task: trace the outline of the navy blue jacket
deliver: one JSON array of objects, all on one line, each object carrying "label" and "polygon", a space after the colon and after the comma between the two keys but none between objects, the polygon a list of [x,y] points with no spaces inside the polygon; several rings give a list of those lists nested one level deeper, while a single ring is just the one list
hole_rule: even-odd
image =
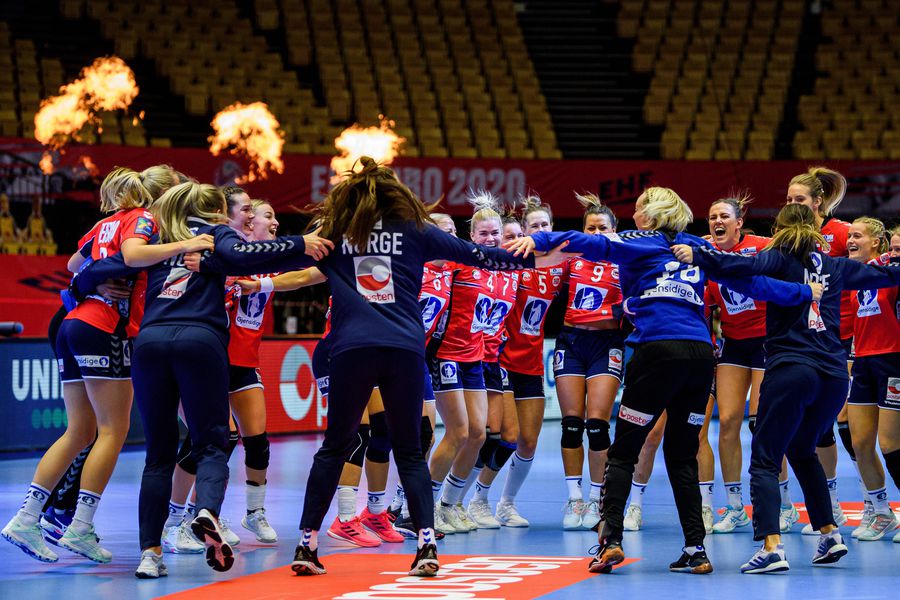
[{"label": "navy blue jacket", "polygon": [[[711,336],[704,314],[704,292],[707,276],[700,267],[679,263],[669,248],[674,244],[709,245],[705,240],[686,233],[675,234],[658,231],[628,231],[615,235],[592,235],[571,231],[532,234],[538,251],[547,251],[566,241],[570,242],[565,251],[582,253],[585,258],[592,261],[604,260],[618,264],[625,311],[635,326],[635,331],[627,338],[630,344],[661,340],[693,340],[711,343]],[[746,281],[718,280],[733,289],[757,299],[788,304],[797,304],[810,301],[812,297],[811,289],[806,285],[759,278]]]},{"label": "navy blue jacket", "polygon": [[811,254],[809,264],[805,265],[795,257],[776,250],[766,250],[752,257],[718,251],[704,245],[695,249],[693,262],[709,272],[731,277],[745,277],[763,274],[794,282],[817,282],[824,285],[824,295],[818,303],[807,303],[796,306],[767,305],[766,368],[785,362],[803,363],[832,375],[843,377],[847,376],[846,357],[840,339],[840,297],[843,290],[870,289],[897,286],[900,282],[900,268],[872,266],[844,258],[834,258],[818,252]]},{"label": "navy blue jacket", "polygon": [[367,247],[358,251],[345,240],[317,265],[328,278],[332,294],[331,329],[329,336],[332,356],[351,349],[378,346],[398,348],[424,355],[424,331],[418,299],[420,292],[424,262],[446,259],[491,270],[511,270],[533,267],[533,258],[521,259],[501,249],[478,246],[450,235],[432,225],[420,229],[412,222],[384,220],[372,233]]}]

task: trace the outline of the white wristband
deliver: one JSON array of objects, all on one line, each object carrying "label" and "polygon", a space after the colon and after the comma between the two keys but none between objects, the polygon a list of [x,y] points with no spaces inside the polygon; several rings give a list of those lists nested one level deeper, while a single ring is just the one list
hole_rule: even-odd
[{"label": "white wristband", "polygon": [[274,283],[271,277],[264,277],[259,280],[260,284],[260,293],[270,293],[274,291]]}]

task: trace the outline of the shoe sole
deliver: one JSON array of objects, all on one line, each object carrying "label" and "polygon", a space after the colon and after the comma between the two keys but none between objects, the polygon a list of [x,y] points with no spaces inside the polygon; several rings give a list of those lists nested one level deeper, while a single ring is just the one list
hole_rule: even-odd
[{"label": "shoe sole", "polygon": [[363,527],[383,542],[388,543],[401,543],[405,541],[404,536],[395,530],[394,531],[399,535],[400,539],[394,538],[388,534],[384,534],[363,523]]},{"label": "shoe sole", "polygon": [[743,574],[760,574],[780,572],[784,572],[789,570],[789,563],[785,560],[772,563],[762,568],[745,570],[740,571]]},{"label": "shoe sole", "polygon": [[437,575],[439,568],[439,564],[437,559],[420,559],[408,573],[409,576],[424,577],[433,577]]},{"label": "shoe sole", "polygon": [[329,537],[345,542],[353,546],[363,548],[369,548],[381,546],[381,542],[375,543],[376,544],[363,543],[347,538],[338,534],[334,533],[329,529],[326,533]]},{"label": "shoe sole", "polygon": [[499,519],[498,521],[502,527],[517,528],[526,528],[530,526],[530,523],[521,524],[517,523],[511,523],[505,522]]},{"label": "shoe sole", "polygon": [[676,568],[670,567],[670,572],[676,572],[690,574],[696,574],[700,575],[712,573],[714,569],[711,563],[706,563],[693,567],[689,567]]},{"label": "shoe sole", "polygon": [[848,548],[842,544],[838,544],[831,547],[826,555],[820,558],[814,558],[812,562],[814,565],[831,564],[838,562],[840,559],[848,553]]},{"label": "shoe sole", "polygon": [[1,532],[0,536],[23,551],[24,553],[41,562],[50,563],[58,562],[58,557],[54,559],[40,555],[35,552],[25,543],[18,540],[5,532]]},{"label": "shoe sole", "polygon": [[242,518],[241,522],[241,526],[246,530],[254,534],[257,541],[261,543],[272,544],[277,543],[278,539],[276,535],[274,538],[264,538],[260,536],[260,534],[248,526]]},{"label": "shoe sole", "polygon": [[625,556],[623,550],[619,549],[613,549],[604,552],[602,556],[597,558],[589,567],[589,572],[596,573],[607,574],[612,571],[612,567],[625,561]]},{"label": "shoe sole", "polygon": [[297,576],[325,575],[327,572],[324,567],[320,567],[309,561],[297,561],[292,563],[291,568]]},{"label": "shoe sole", "polygon": [[406,539],[417,539],[418,535],[411,530],[404,528],[397,528],[396,525],[393,529]]},{"label": "shoe sole", "polygon": [[215,571],[222,572],[230,570],[234,563],[233,551],[230,545],[222,539],[213,522],[208,517],[197,517],[190,524],[191,530],[195,537],[204,543],[207,564]]},{"label": "shoe sole", "polygon": [[156,579],[169,576],[168,575],[167,571],[163,571],[154,576],[146,573],[135,571],[135,577],[139,579]]},{"label": "shoe sole", "polygon": [[59,543],[55,545],[85,558],[99,564],[107,564],[111,562],[112,558],[106,559],[99,559],[73,546],[68,545],[63,542],[64,538],[60,538]]}]

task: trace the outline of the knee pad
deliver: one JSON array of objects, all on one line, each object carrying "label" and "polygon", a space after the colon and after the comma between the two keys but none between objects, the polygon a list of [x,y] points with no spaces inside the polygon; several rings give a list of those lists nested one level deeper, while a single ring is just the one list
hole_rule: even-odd
[{"label": "knee pad", "polygon": [[478,468],[482,468],[489,463],[491,458],[500,442],[500,432],[488,432],[486,439],[479,452],[478,458],[475,466]]},{"label": "knee pad", "polygon": [[242,440],[245,452],[245,466],[252,469],[259,470],[264,470],[268,468],[270,457],[270,445],[267,434],[268,433],[264,432],[258,435],[243,437]]},{"label": "knee pad", "polygon": [[384,412],[370,415],[370,437],[366,457],[369,461],[377,463],[388,463],[391,448],[388,431],[386,416]]},{"label": "knee pad", "polygon": [[430,448],[433,441],[433,435],[434,431],[430,420],[427,416],[423,416],[422,418],[420,430],[420,445],[423,456],[427,453]]},{"label": "knee pad", "polygon": [[836,441],[834,433],[834,429],[832,425],[827,431],[825,431],[822,435],[817,442],[817,448],[827,448],[835,445]]},{"label": "knee pad", "polygon": [[610,427],[609,422],[601,419],[588,419],[586,422],[586,427],[589,444],[589,450],[597,452],[606,450],[611,446],[611,441],[609,433]]},{"label": "knee pad", "polygon": [[370,438],[370,426],[366,424],[361,424],[358,429],[357,434],[357,441],[351,453],[346,462],[361,468],[365,457]]},{"label": "knee pad", "polygon": [[240,435],[238,431],[234,430],[229,432],[228,445],[226,455],[226,461],[229,461],[234,451],[237,446],[240,439]]},{"label": "knee pad", "polygon": [[493,454],[490,459],[486,464],[488,468],[498,473],[517,449],[517,443],[500,440]]},{"label": "knee pad", "polygon": [[755,415],[749,415],[748,422],[748,427],[751,434],[751,435],[754,434],[756,426],[756,422],[757,416]]},{"label": "knee pad", "polygon": [[196,475],[197,471],[197,465],[192,456],[192,446],[190,434],[188,434],[185,438],[180,447],[177,456],[177,465],[190,475]]},{"label": "knee pad", "polygon": [[572,416],[564,416],[561,421],[562,432],[561,443],[561,448],[574,449],[583,446],[583,438],[585,427],[585,422],[580,418]]},{"label": "knee pad", "polygon": [[852,438],[848,422],[838,422],[837,425],[838,434],[841,440],[843,446],[853,460],[857,460],[855,454],[852,444]]}]

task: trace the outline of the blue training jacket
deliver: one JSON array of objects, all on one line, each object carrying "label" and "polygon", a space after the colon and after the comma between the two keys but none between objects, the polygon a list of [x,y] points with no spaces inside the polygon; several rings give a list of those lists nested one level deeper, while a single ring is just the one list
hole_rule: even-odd
[{"label": "blue training jacket", "polygon": [[357,249],[345,240],[317,265],[328,278],[332,293],[331,332],[329,336],[332,356],[351,349],[380,346],[398,348],[424,355],[424,329],[418,300],[421,286],[424,262],[446,259],[491,270],[512,270],[534,267],[534,258],[522,259],[501,249],[479,246],[450,235],[431,224],[419,229],[413,222],[385,219],[376,225],[365,248]]},{"label": "blue training jacket", "polygon": [[846,355],[840,340],[840,297],[843,290],[870,289],[897,286],[900,282],[900,268],[871,266],[844,258],[833,258],[817,251],[810,255],[809,263],[805,265],[795,257],[777,250],[764,251],[752,257],[718,251],[707,246],[691,244],[695,247],[694,263],[710,272],[730,277],[745,277],[753,275],[766,275],[793,282],[817,282],[823,284],[825,291],[819,303],[807,303],[796,306],[768,306],[766,316],[766,368],[782,363],[802,363],[838,377],[847,376]]},{"label": "blue training jacket", "polygon": [[[711,336],[704,314],[704,292],[707,276],[699,266],[679,263],[669,248],[674,244],[709,245],[705,240],[689,234],[657,231],[628,231],[618,234],[592,235],[572,231],[568,232],[540,232],[532,234],[537,251],[548,251],[568,240],[569,244],[565,251],[580,253],[587,259],[593,261],[604,260],[618,264],[625,311],[635,326],[635,330],[626,340],[631,344],[662,340],[691,340],[711,343]],[[812,298],[811,288],[804,284],[783,282],[762,277],[755,277],[744,281],[717,279],[732,289],[760,300],[791,305],[809,302]]]}]

